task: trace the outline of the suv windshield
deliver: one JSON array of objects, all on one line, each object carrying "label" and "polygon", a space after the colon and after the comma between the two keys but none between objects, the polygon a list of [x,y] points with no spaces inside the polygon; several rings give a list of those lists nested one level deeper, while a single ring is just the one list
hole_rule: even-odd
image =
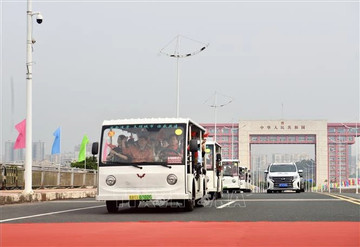
[{"label": "suv windshield", "polygon": [[283,164],[281,165],[272,165],[270,168],[270,172],[296,172],[296,166],[292,164]]},{"label": "suv windshield", "polygon": [[105,166],[112,165],[141,164],[141,165],[152,164],[166,165],[169,164],[183,164],[184,160],[185,140],[185,124],[160,124],[149,124],[123,125],[103,126],[101,148],[101,163],[99,164]]}]

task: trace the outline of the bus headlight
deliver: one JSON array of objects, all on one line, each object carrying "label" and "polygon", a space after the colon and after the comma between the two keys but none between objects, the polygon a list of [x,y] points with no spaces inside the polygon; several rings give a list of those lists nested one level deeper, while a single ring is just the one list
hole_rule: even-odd
[{"label": "bus headlight", "polygon": [[169,174],[167,177],[167,183],[171,185],[172,185],[176,184],[177,180],[177,176],[174,174]]},{"label": "bus headlight", "polygon": [[210,177],[206,176],[206,181],[209,182],[209,178]]},{"label": "bus headlight", "polygon": [[236,183],[236,179],[232,179],[232,183]]},{"label": "bus headlight", "polygon": [[116,182],[116,178],[112,175],[108,175],[110,176],[107,176],[106,180],[106,184],[109,186],[113,186]]}]

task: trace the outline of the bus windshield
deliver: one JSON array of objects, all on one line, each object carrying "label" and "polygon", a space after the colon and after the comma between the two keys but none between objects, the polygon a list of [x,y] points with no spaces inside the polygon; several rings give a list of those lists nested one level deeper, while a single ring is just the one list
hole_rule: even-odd
[{"label": "bus windshield", "polygon": [[247,170],[247,168],[243,167],[239,167],[239,176],[240,180],[246,180]]},{"label": "bus windshield", "polygon": [[222,165],[223,165],[224,170],[224,174],[222,175],[227,176],[238,176],[238,163],[236,162],[229,162],[223,161]]},{"label": "bus windshield", "polygon": [[183,164],[184,160],[186,125],[184,124],[136,124],[103,126],[101,148],[101,161],[100,165],[108,166],[115,165],[139,164],[143,165],[152,164],[166,165],[175,164]]},{"label": "bus windshield", "polygon": [[212,145],[206,145],[205,155],[205,159],[206,169],[209,170],[213,170],[214,168],[214,146]]}]

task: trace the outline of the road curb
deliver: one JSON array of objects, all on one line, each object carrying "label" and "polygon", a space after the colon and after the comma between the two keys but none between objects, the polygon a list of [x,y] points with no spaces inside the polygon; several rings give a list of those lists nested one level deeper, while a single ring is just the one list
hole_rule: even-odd
[{"label": "road curb", "polygon": [[94,198],[96,194],[96,189],[81,189],[77,190],[71,189],[65,190],[67,189],[47,191],[45,190],[39,191],[35,191],[31,194],[25,194],[21,191],[22,192],[0,192],[0,205],[10,204],[23,203],[39,202],[43,201],[60,200],[68,199],[87,198]]}]

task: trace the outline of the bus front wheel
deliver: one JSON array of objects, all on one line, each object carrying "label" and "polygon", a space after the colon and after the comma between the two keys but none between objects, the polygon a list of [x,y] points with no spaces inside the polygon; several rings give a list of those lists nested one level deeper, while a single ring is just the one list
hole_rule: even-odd
[{"label": "bus front wheel", "polygon": [[193,183],[192,195],[192,199],[186,200],[184,201],[185,211],[189,211],[187,212],[193,211],[195,203],[195,186]]},{"label": "bus front wheel", "polygon": [[106,201],[106,206],[109,213],[114,213],[118,212],[118,207],[119,209],[117,202],[118,201]]}]

